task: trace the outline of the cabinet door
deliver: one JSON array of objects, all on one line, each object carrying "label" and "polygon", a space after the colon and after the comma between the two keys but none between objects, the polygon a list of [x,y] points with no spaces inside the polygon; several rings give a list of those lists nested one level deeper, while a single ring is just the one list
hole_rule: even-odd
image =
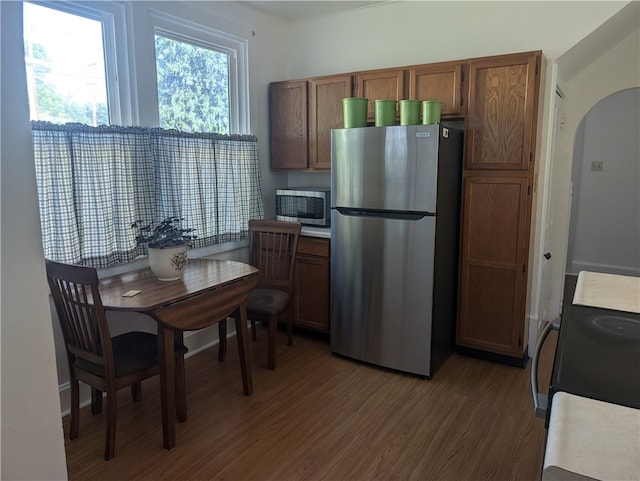
[{"label": "cabinet door", "polygon": [[459,303],[459,311],[457,327],[457,344],[463,346],[510,356],[521,357],[526,346],[525,312],[526,268],[528,245],[528,217],[529,207],[528,176],[498,176],[469,176],[465,178],[464,185]]},{"label": "cabinet door", "polygon": [[412,67],[409,71],[409,93],[408,98],[412,99],[438,101],[442,102],[442,115],[458,116],[463,114],[462,84],[463,78],[463,67],[462,63],[457,63],[445,62],[447,63],[429,64]]},{"label": "cabinet door", "polygon": [[309,168],[316,170],[331,170],[331,129],[338,128],[343,128],[343,111],[342,98],[352,97],[352,75],[345,75],[326,78],[309,80]]},{"label": "cabinet door", "polygon": [[494,169],[527,170],[533,158],[533,129],[535,125],[536,113],[534,109],[537,104],[537,66],[540,60],[540,54],[515,54],[471,61],[469,67],[469,91],[466,140],[467,144],[466,169]]},{"label": "cabinet door", "polygon": [[374,101],[380,99],[403,100],[405,92],[405,69],[386,69],[372,71],[360,72],[356,74],[356,92],[357,96],[368,98],[368,121],[374,121],[375,117]]},{"label": "cabinet door", "polygon": [[291,81],[289,82],[278,82],[270,84],[270,131],[271,153],[271,165],[273,169],[306,169],[308,165],[308,128],[307,105],[307,81]]},{"label": "cabinet door", "polygon": [[302,236],[299,241],[294,274],[294,325],[305,328],[329,334],[329,285],[330,281],[329,240]]}]

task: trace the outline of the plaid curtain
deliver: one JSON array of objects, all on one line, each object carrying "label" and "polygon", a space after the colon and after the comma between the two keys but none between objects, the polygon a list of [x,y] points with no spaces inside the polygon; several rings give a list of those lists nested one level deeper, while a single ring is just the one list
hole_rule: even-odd
[{"label": "plaid curtain", "polygon": [[264,217],[256,137],[202,133],[186,133],[155,128],[108,126],[92,127],[80,124],[58,125],[34,120],[32,127],[44,251],[45,257],[56,261],[102,267],[128,262],[145,253],[145,248],[136,246],[134,230],[129,227],[136,219],[145,222],[159,221],[170,216],[182,217],[184,227],[194,227],[198,237],[191,246],[198,247],[247,238],[248,219]]}]

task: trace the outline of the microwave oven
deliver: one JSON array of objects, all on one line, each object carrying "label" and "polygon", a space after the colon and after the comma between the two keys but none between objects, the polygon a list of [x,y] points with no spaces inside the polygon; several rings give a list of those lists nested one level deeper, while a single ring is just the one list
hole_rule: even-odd
[{"label": "microwave oven", "polygon": [[330,226],[330,188],[304,187],[289,187],[291,188],[276,189],[276,220],[298,222],[302,224],[322,227],[326,227]]}]

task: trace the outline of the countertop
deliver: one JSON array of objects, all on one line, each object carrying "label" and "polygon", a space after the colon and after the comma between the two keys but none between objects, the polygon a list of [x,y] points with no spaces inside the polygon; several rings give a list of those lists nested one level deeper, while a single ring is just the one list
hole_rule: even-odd
[{"label": "countertop", "polygon": [[640,278],[629,276],[583,271],[579,273],[573,300],[573,304],[611,309],[627,312],[640,313]]},{"label": "countertop", "polygon": [[558,391],[554,396],[550,422],[542,477],[542,481],[556,481],[631,480],[635,481],[640,479],[640,410],[590,399]]},{"label": "countertop", "polygon": [[301,231],[301,235],[312,237],[326,238],[331,239],[331,227],[323,227],[307,226],[303,225]]}]

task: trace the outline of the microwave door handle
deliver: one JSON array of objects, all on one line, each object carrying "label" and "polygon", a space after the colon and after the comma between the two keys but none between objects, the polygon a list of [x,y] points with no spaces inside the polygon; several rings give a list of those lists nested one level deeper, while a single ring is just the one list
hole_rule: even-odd
[{"label": "microwave door handle", "polygon": [[534,352],[530,374],[530,382],[534,408],[534,413],[536,417],[545,418],[548,406],[548,394],[540,393],[538,389],[538,368],[541,349],[549,334],[553,330],[559,330],[560,324],[560,319],[558,318],[551,322],[550,322],[545,326],[537,343]]}]

